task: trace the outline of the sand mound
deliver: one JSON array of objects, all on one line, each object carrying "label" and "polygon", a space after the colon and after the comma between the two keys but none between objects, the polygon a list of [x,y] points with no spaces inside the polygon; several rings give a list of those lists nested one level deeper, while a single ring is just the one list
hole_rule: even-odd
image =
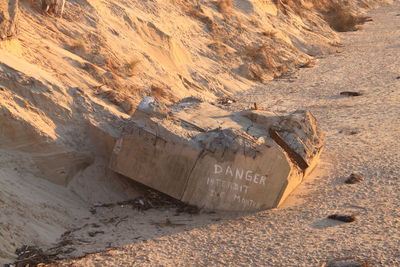
[{"label": "sand mound", "polygon": [[[151,94],[169,104],[181,98],[192,96],[211,101],[219,97],[260,86],[272,79],[282,77],[300,67],[311,67],[316,57],[335,51],[339,43],[338,37],[324,18],[335,1],[284,1],[238,0],[222,4],[217,1],[185,1],[181,0],[159,1],[82,1],[67,1],[63,18],[50,17],[39,12],[39,1],[22,1],[8,0],[0,5],[0,39],[8,39],[18,33],[17,38],[0,42],[0,211],[0,259],[12,259],[16,248],[28,243],[41,246],[49,246],[65,231],[90,216],[89,207],[95,202],[113,202],[135,198],[142,191],[132,186],[130,181],[110,171],[107,167],[111,149],[124,128],[129,126],[131,114],[142,97]],[[367,8],[377,1],[354,1],[346,8],[354,13],[361,13],[360,2]]]}]

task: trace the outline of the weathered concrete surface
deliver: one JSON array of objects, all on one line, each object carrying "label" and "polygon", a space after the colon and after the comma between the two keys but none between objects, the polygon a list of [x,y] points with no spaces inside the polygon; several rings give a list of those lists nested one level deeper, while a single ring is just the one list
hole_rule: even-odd
[{"label": "weathered concrete surface", "polygon": [[0,40],[2,40],[9,39],[15,36],[17,32],[18,20],[19,10],[18,8],[19,4],[19,0],[4,0],[0,1]]},{"label": "weathered concrete surface", "polygon": [[226,210],[257,210],[277,207],[314,167],[322,150],[324,137],[316,125],[315,119],[309,112],[299,111],[287,116],[278,116],[267,111],[249,110],[237,113],[232,113],[196,99],[187,99],[175,106],[167,107],[157,102],[145,103],[148,99],[141,104],[133,117],[134,124],[129,132],[117,142],[112,155],[110,167],[114,170],[137,181],[185,202],[207,209]]}]

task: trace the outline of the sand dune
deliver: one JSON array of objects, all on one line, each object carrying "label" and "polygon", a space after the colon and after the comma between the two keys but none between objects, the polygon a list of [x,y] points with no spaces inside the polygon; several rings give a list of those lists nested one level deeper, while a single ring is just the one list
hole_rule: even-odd
[{"label": "sand dune", "polygon": [[[301,185],[289,199],[283,209],[263,212],[146,242],[134,244],[120,249],[91,255],[79,260],[65,262],[85,267],[102,261],[110,266],[135,265],[164,265],[185,266],[192,263],[200,265],[315,266],[326,266],[335,262],[361,264],[366,261],[373,266],[398,266],[400,262],[399,204],[399,155],[400,121],[399,68],[398,59],[400,55],[398,26],[400,9],[398,4],[392,7],[380,9],[370,13],[374,21],[365,25],[361,31],[342,34],[344,46],[341,52],[318,60],[315,68],[302,70],[292,76],[272,82],[266,86],[249,91],[237,96],[241,101],[235,108],[240,109],[253,102],[278,113],[296,109],[309,109],[314,113],[327,133],[327,147],[315,176]],[[333,213],[355,214],[356,221],[349,224],[337,222],[326,218]],[[352,173],[362,174],[366,179],[359,184],[349,185],[343,182]],[[339,96],[341,91],[363,92],[363,96],[353,97]]]},{"label": "sand dune", "polygon": [[[394,266],[399,264],[398,200],[399,151],[399,84],[398,3],[372,12],[373,21],[364,25],[360,31],[338,34],[329,25],[327,1],[283,1],[237,0],[225,6],[215,1],[148,1],[80,1],[67,1],[63,18],[50,17],[39,12],[38,1],[20,1],[18,24],[9,23],[14,15],[3,13],[0,25],[1,38],[0,49],[0,263],[12,262],[16,257],[15,250],[24,245],[33,245],[45,249],[58,248],[59,258],[79,256],[116,247],[123,248],[61,263],[88,266],[100,262],[105,265],[186,265],[192,263],[203,265],[247,265],[304,266],[317,265],[337,257],[358,257],[374,264]],[[167,206],[142,212],[127,204],[98,207],[105,203],[115,203],[149,195],[147,189],[109,170],[109,157],[116,138],[130,125],[131,115],[141,97],[151,94],[168,104],[184,97],[192,96],[213,102],[220,97],[233,97],[239,101],[229,109],[239,110],[256,104],[278,114],[299,109],[311,110],[327,133],[327,148],[314,178],[302,185],[288,202],[286,208],[247,215],[236,213],[176,213],[176,207]],[[351,1],[346,9],[360,16],[368,9],[390,1],[366,1]],[[343,226],[325,218],[334,212],[355,213],[357,221]],[[353,172],[362,174],[366,179],[358,185],[343,185],[343,180]],[[341,91],[358,91],[363,95],[355,97],[340,96]],[[0,9],[9,10],[7,4],[2,3]]]}]

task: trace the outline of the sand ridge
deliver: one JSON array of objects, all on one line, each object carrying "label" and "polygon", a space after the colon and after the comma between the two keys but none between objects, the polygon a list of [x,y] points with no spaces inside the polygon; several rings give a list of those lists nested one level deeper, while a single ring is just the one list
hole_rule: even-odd
[{"label": "sand ridge", "polygon": [[[302,10],[303,18],[291,6],[276,5],[271,1],[234,1],[233,9],[225,14],[214,1],[185,1],[120,1],[68,1],[63,19],[43,16],[30,6],[30,1],[21,1],[18,38],[0,42],[0,263],[12,262],[15,257],[15,249],[25,244],[38,246],[45,249],[64,244],[60,256],[69,257],[126,245],[143,250],[143,258],[121,257],[128,266],[132,262],[182,265],[195,259],[200,264],[217,264],[220,258],[227,262],[262,263],[275,261],[277,265],[316,262],[324,255],[317,246],[317,241],[328,236],[320,233],[320,228],[333,232],[336,228],[326,228],[327,207],[341,211],[343,202],[336,202],[337,196],[329,194],[332,190],[349,203],[354,196],[367,201],[349,205],[349,211],[366,215],[370,222],[362,229],[377,240],[364,245],[393,248],[396,240],[384,237],[399,223],[390,214],[396,214],[397,141],[396,130],[398,126],[396,84],[390,77],[398,75],[396,60],[398,51],[395,9],[373,15],[375,21],[365,26],[365,30],[344,35],[349,49],[335,57],[322,58],[314,69],[305,69],[291,76],[281,75],[301,67],[312,66],[314,57],[322,57],[339,49],[339,37],[310,5]],[[176,215],[176,209],[169,207],[142,212],[135,210],[129,205],[117,205],[110,208],[96,208],[96,214],[92,214],[95,204],[124,201],[146,194],[144,189],[108,169],[109,155],[115,140],[130,123],[130,116],[139,100],[150,93],[169,103],[189,95],[212,101],[221,96],[230,96],[251,89],[248,94],[234,96],[242,104],[233,108],[246,108],[254,102],[277,113],[304,107],[313,111],[328,133],[329,145],[320,167],[321,176],[307,183],[296,197],[308,205],[267,212],[217,224],[222,219],[236,218],[238,214],[210,213]],[[360,191],[351,191],[352,186],[342,188],[338,180],[355,171],[362,172],[368,182],[362,183]],[[345,237],[357,229],[351,225],[336,242],[330,241],[331,255],[348,253],[335,250],[334,245],[356,250]],[[393,264],[394,250],[389,250],[385,257],[380,251],[372,251],[377,263]],[[303,258],[293,247],[303,239],[304,232],[314,238],[304,240],[309,252]],[[350,99],[337,95],[343,90],[359,90],[366,93],[362,96]],[[357,207],[364,204],[373,211],[384,205],[389,207],[375,217]],[[378,230],[374,227],[385,219],[392,218]],[[382,189],[388,198],[376,199]],[[287,222],[268,229],[271,222]],[[129,248],[111,252],[121,256]],[[378,1],[356,1],[374,6]],[[275,253],[267,253],[266,244],[270,244]],[[288,244],[286,232],[290,233],[293,242]],[[369,30],[376,33],[376,39],[371,39]],[[294,257],[284,257],[285,252],[293,253]],[[274,77],[280,81],[265,84]],[[305,227],[310,220],[316,227]],[[352,40],[360,40],[351,47]],[[360,247],[363,256],[366,248]],[[379,114],[392,115],[383,118]]]},{"label": "sand ridge", "polygon": [[[270,210],[145,242],[135,244],[118,249],[91,255],[79,260],[63,262],[62,266],[91,266],[102,262],[110,266],[146,266],[163,265],[186,266],[191,264],[220,266],[224,265],[291,266],[320,266],[334,259],[351,259],[366,260],[374,266],[396,266],[400,264],[399,199],[399,172],[400,160],[398,152],[400,148],[398,141],[400,137],[399,102],[399,67],[398,60],[400,53],[398,42],[400,33],[398,29],[400,8],[398,4],[380,9],[370,13],[374,21],[365,25],[361,31],[342,34],[344,47],[341,52],[319,60],[315,68],[302,70],[288,79],[282,79],[238,96],[244,102],[253,102],[278,113],[300,108],[307,108],[313,112],[327,133],[327,146],[314,178],[305,181],[283,209]],[[355,222],[347,224],[328,220],[327,216],[336,212],[354,214],[357,218]],[[353,172],[361,173],[366,179],[362,182],[351,186],[343,182]],[[340,96],[340,92],[346,90],[363,92],[363,96],[353,97]],[[238,104],[237,109],[247,106]]]}]

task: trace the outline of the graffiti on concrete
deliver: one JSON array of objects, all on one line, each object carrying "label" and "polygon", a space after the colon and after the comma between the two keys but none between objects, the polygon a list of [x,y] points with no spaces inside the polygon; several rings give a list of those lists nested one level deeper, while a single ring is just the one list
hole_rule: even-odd
[{"label": "graffiti on concrete", "polygon": [[257,208],[261,205],[256,201],[246,197],[248,193],[250,188],[254,186],[266,186],[267,177],[266,175],[262,175],[251,170],[246,170],[242,168],[227,166],[225,167],[218,164],[214,164],[212,172],[212,176],[207,177],[207,184],[209,188],[209,193],[211,197],[225,198],[228,192],[232,192],[235,194],[229,194],[229,197],[232,197],[234,202],[244,206]]}]

